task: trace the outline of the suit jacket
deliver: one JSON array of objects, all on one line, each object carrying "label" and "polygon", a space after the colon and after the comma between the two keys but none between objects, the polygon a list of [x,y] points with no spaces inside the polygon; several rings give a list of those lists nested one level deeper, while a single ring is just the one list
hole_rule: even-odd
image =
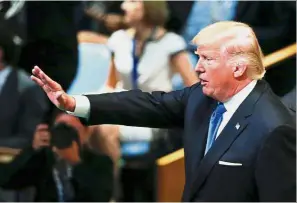
[{"label": "suit jacket", "polygon": [[62,2],[47,1],[41,2],[26,1],[25,6],[25,16],[23,19],[26,25],[26,33],[27,39],[20,51],[19,60],[17,64],[30,74],[33,66],[37,65],[43,69],[49,76],[62,85],[65,90],[69,88],[73,80],[76,75],[78,63],[78,45],[77,36],[78,26],[76,22],[75,13],[77,6],[80,6],[80,1]]},{"label": "suit jacket", "polygon": [[288,109],[290,110],[293,117],[296,118],[296,85],[290,92],[282,97],[281,100]]},{"label": "suit jacket", "polygon": [[[87,95],[91,105],[90,116],[86,122],[90,124],[115,124],[162,128],[169,128],[182,127],[184,131],[184,141],[186,181],[184,189],[183,201],[295,201],[296,195],[296,134],[295,124],[289,112],[279,99],[271,90],[268,84],[264,81],[258,81],[254,89],[238,108],[208,153],[204,156],[205,148],[210,117],[218,102],[204,95],[200,83],[185,89],[168,93],[161,92],[145,93],[138,90],[116,93],[97,95]],[[232,166],[220,165],[219,161],[242,163],[242,166]]]},{"label": "suit jacket", "polygon": [[29,76],[22,71],[14,69],[12,69],[0,93],[0,131],[1,129],[0,138],[0,146],[10,147],[15,148],[19,148],[31,146],[33,134],[37,125],[40,124],[48,109],[48,102],[41,88],[36,85],[30,80]]},{"label": "suit jacket", "polygon": [[[31,147],[25,149],[9,164],[0,164],[0,171],[2,172],[0,178],[0,186],[6,189],[12,189],[17,190],[29,187],[35,187],[36,193],[33,201],[39,201],[54,202],[58,201],[57,191],[52,172],[55,161],[53,153],[49,148],[45,148],[39,151],[35,151]],[[80,164],[73,166],[71,182],[74,188],[75,194],[75,198],[70,201],[80,202],[84,201],[89,202],[109,202],[112,195],[113,185],[113,164],[111,160],[108,156],[97,154],[87,149],[83,149],[82,154],[82,161]]]}]

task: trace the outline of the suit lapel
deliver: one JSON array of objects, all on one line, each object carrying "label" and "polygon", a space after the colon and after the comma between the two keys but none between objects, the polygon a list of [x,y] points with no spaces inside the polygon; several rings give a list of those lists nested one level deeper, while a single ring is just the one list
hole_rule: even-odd
[{"label": "suit lapel", "polygon": [[246,98],[233,115],[224,129],[211,148],[201,161],[194,172],[193,171],[194,175],[192,175],[192,180],[190,191],[190,201],[194,196],[195,192],[199,190],[202,185],[213,167],[219,160],[221,157],[229,148],[236,139],[245,129],[249,122],[249,117],[252,113],[255,105],[266,86],[266,83],[262,81],[258,81],[256,86],[247,98]]},{"label": "suit lapel", "polygon": [[[196,140],[193,142],[191,143],[195,146],[192,146],[192,150],[193,149],[196,151],[194,152],[196,160],[191,169],[191,174],[193,174],[197,167],[197,165],[199,165],[204,156],[205,147],[206,143],[208,130],[209,122],[212,112],[214,111],[217,104],[217,102],[213,100],[211,101],[207,101],[208,105],[204,105],[202,109],[201,108],[197,114],[200,118],[200,121],[197,122],[198,125],[197,130],[195,134]],[[202,116],[198,113],[203,111],[204,108],[204,116]]]},{"label": "suit lapel", "polygon": [[197,98],[201,98],[201,100],[195,101],[193,107],[188,111],[193,112],[193,116],[189,118],[188,123],[190,123],[188,131],[192,133],[190,133],[191,137],[187,138],[185,144],[189,147],[185,147],[186,165],[185,171],[187,175],[186,176],[186,181],[185,188],[183,193],[182,202],[189,200],[189,194],[190,190],[188,189],[193,178],[194,173],[197,167],[200,163],[204,155],[205,143],[206,143],[208,128],[208,123],[211,115],[216,106],[217,102],[211,98],[206,96],[198,97],[203,93],[199,91]]}]

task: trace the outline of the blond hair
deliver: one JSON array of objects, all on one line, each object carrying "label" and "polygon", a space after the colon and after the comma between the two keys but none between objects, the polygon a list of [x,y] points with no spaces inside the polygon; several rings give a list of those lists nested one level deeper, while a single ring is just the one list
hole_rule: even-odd
[{"label": "blond hair", "polygon": [[258,80],[263,78],[265,73],[265,69],[263,63],[263,54],[255,34],[251,27],[246,24],[238,22],[232,21],[222,21],[210,25],[201,30],[194,38],[193,41],[197,46],[202,46],[218,48],[219,49],[227,54],[229,58],[229,62],[234,63],[243,63],[247,65],[247,74],[250,79]]}]

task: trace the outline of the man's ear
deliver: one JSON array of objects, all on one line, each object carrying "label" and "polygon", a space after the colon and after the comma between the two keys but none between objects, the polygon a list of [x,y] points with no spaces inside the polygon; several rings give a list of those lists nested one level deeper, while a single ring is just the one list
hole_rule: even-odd
[{"label": "man's ear", "polygon": [[233,67],[233,74],[234,78],[238,78],[242,77],[245,73],[247,69],[247,64],[243,61],[239,61],[235,63]]}]

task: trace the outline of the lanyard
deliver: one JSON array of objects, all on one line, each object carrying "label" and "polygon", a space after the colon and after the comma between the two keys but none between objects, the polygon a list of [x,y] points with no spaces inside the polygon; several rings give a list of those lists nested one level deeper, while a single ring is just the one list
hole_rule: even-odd
[{"label": "lanyard", "polygon": [[133,89],[137,89],[138,87],[137,81],[138,77],[138,64],[142,54],[143,54],[143,50],[146,45],[146,43],[152,40],[153,40],[153,36],[154,36],[156,31],[156,27],[154,27],[151,33],[151,34],[148,39],[144,42],[142,50],[140,56],[137,56],[136,53],[136,39],[134,38],[132,42],[132,50],[133,64],[131,76],[132,80],[132,87]]},{"label": "lanyard", "polygon": [[59,171],[58,173],[57,169],[54,168],[53,171],[53,175],[56,185],[57,188],[58,202],[64,202],[64,192],[63,192],[64,190],[63,185],[59,176]]},{"label": "lanyard", "polygon": [[[58,197],[58,202],[64,202],[65,200],[64,187],[62,181],[60,177],[60,175],[59,171],[55,168],[53,168],[53,174],[54,180],[56,184],[57,193]],[[72,169],[68,164],[67,166],[67,178],[71,178],[72,176]]]},{"label": "lanyard", "polygon": [[136,41],[137,40],[133,39],[133,51],[132,49],[133,53],[132,51],[133,61],[132,76],[132,87],[133,89],[137,89],[138,85],[137,86],[138,73],[137,69],[139,60],[139,58],[140,57],[136,56]]}]

